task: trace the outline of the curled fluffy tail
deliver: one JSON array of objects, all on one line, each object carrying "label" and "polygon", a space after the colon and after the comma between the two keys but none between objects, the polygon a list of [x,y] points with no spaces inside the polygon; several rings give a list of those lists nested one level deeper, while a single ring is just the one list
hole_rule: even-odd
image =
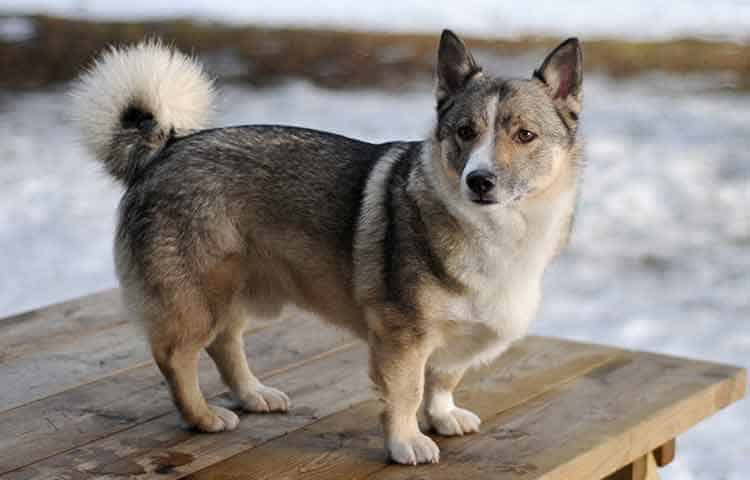
[{"label": "curled fluffy tail", "polygon": [[172,135],[203,128],[212,109],[214,90],[212,82],[198,62],[174,49],[154,40],[123,48],[111,48],[102,53],[88,70],[81,75],[72,92],[74,117],[82,133],[84,143],[111,175],[126,185],[130,184],[138,174],[160,150]]}]

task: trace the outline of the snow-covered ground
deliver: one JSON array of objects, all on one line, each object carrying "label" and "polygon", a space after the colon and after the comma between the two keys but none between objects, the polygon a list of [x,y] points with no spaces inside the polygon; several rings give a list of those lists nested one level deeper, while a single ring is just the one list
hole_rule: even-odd
[{"label": "snow-covered ground", "polygon": [[631,0],[623,2],[538,0],[524,3],[496,0],[389,0],[362,2],[347,0],[276,0],[272,2],[221,0],[171,0],[156,2],[147,0],[3,0],[0,11],[25,13],[38,12],[89,18],[132,18],[189,16],[235,23],[247,22],[271,25],[317,26],[388,31],[438,31],[444,28],[451,28],[463,33],[495,37],[505,37],[529,34],[594,37],[667,38],[679,35],[689,35],[750,41],[750,2],[743,0],[671,0],[658,2],[651,0]]},{"label": "snow-covered ground", "polygon": [[[534,332],[750,366],[750,122],[750,95],[706,92],[704,88],[716,79],[695,77],[691,79],[654,75],[620,83],[594,74],[586,79],[586,103],[583,119],[588,167],[571,247],[547,274],[545,299]],[[74,141],[75,133],[66,117],[67,101],[62,90],[0,95],[0,316],[73,297],[115,285],[110,253],[114,212],[120,193]],[[415,84],[393,93],[374,90],[340,92],[320,89],[299,80],[264,89],[224,85],[218,124],[279,123],[309,126],[376,141],[420,138],[429,129],[434,111],[430,84]],[[750,401],[732,407],[680,439],[678,460],[663,472],[666,480],[710,479],[747,480],[750,469]],[[488,71],[531,71],[532,60],[493,61]]]}]

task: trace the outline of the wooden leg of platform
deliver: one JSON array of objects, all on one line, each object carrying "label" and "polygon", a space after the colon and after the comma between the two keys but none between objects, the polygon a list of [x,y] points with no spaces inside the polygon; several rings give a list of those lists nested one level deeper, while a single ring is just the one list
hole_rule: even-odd
[{"label": "wooden leg of platform", "polygon": [[644,470],[641,478],[644,480],[659,480],[660,476],[659,476],[657,471],[658,467],[653,454],[648,454],[644,459]]},{"label": "wooden leg of platform", "polygon": [[659,467],[663,467],[671,463],[674,459],[676,451],[676,443],[675,439],[673,439],[658,448],[654,452],[654,456],[656,463]]},{"label": "wooden leg of platform", "polygon": [[674,460],[676,451],[676,443],[674,438],[659,447],[647,455],[638,459],[630,465],[627,465],[611,475],[602,480],[659,480],[659,476],[657,471],[659,467],[666,466]]},{"label": "wooden leg of platform", "polygon": [[636,461],[626,466],[605,478],[604,480],[660,480],[657,470],[658,467],[653,454],[649,452],[649,454],[636,460]]}]

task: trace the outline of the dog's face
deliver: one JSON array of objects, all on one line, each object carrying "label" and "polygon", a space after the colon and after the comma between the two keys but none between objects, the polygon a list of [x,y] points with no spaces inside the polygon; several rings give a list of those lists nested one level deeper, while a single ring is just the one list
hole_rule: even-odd
[{"label": "dog's face", "polygon": [[478,207],[495,205],[508,206],[546,191],[575,159],[577,122],[581,107],[582,57],[577,39],[567,40],[555,49],[528,80],[506,80],[485,75],[462,42],[451,31],[445,31],[441,39],[438,58],[437,79],[438,123],[436,133],[440,165],[452,193]]}]

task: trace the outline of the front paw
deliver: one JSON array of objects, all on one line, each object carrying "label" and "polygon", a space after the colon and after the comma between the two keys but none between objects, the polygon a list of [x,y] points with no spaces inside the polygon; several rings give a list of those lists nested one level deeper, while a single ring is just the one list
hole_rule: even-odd
[{"label": "front paw", "polygon": [[240,401],[243,409],[249,412],[267,413],[270,412],[288,412],[290,405],[290,401],[288,396],[284,392],[261,384],[252,390],[238,397]]},{"label": "front paw", "polygon": [[440,453],[439,448],[432,439],[418,431],[417,433],[409,437],[396,437],[392,438],[387,441],[387,449],[389,456],[393,462],[408,465],[413,465],[429,463],[438,463]]},{"label": "front paw", "polygon": [[439,434],[445,436],[460,436],[466,434],[478,432],[481,423],[481,419],[477,415],[470,411],[462,408],[455,407],[450,410],[445,412],[435,413],[427,415],[431,427]]},{"label": "front paw", "polygon": [[230,431],[236,429],[239,423],[239,418],[235,413],[227,409],[217,406],[209,405],[209,412],[205,415],[192,422],[192,426],[199,431],[207,433],[216,433],[226,431]]}]

